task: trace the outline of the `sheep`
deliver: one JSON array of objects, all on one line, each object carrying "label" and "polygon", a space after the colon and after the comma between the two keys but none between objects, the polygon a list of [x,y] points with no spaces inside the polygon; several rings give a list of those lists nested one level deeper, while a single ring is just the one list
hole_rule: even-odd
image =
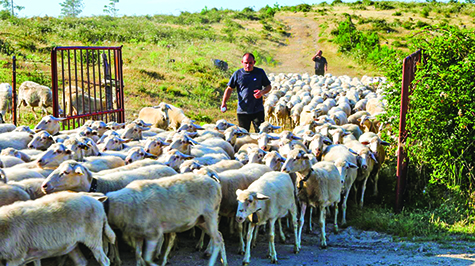
[{"label": "sheep", "polygon": [[375,116],[380,113],[385,112],[385,106],[382,100],[383,99],[378,98],[368,99],[366,106],[366,111],[367,111],[372,115],[370,116]]},{"label": "sheep", "polygon": [[108,126],[109,130],[113,130],[113,131],[121,129],[125,127],[125,123],[119,123],[112,121],[107,123],[107,128]]},{"label": "sheep", "polygon": [[[353,151],[357,153],[357,160],[359,168],[357,179],[357,181],[362,181],[362,189],[360,201],[359,206],[363,209],[364,196],[366,188],[366,184],[369,177],[371,173],[375,167],[378,163],[377,159],[371,150],[366,146],[361,143],[357,140],[353,140],[345,143],[344,145]],[[357,192],[358,188],[355,184],[355,191]]]},{"label": "sheep", "polygon": [[159,156],[161,155],[163,151],[163,147],[169,145],[169,143],[163,141],[163,139],[159,138],[147,138],[146,143],[145,141],[144,148],[147,153],[155,154],[153,155]]},{"label": "sheep", "polygon": [[[222,190],[222,197],[219,212],[220,216],[224,217],[235,218],[236,212],[238,205],[235,194],[237,189],[246,189],[253,182],[266,173],[272,171],[267,165],[253,164],[248,164],[239,169],[224,171],[220,173],[216,173],[211,167],[205,167],[194,172],[198,174],[203,174],[216,177],[220,182]],[[238,253],[243,254],[245,249],[245,244],[243,238],[241,224],[238,224],[238,230],[240,242]],[[234,226],[230,226],[231,232]],[[197,246],[201,246],[201,242]]]},{"label": "sheep", "polygon": [[358,167],[356,158],[354,154],[350,152],[348,148],[340,144],[336,144],[326,147],[322,156],[322,160],[328,162],[334,163],[337,168],[339,173],[342,180],[344,180],[341,193],[343,194],[342,209],[342,217],[341,224],[344,225],[346,224],[346,212],[348,196],[353,184],[357,177],[357,171]]},{"label": "sheep", "polygon": [[266,121],[259,126],[259,134],[266,133],[272,133],[276,130],[280,129],[282,127],[280,126],[275,126],[270,123]]},{"label": "sheep", "polygon": [[179,108],[169,104],[168,105],[170,109],[168,112],[170,122],[168,126],[174,130],[177,130],[181,125],[183,122],[191,120],[184,114],[184,113],[182,109]]},{"label": "sheep", "polygon": [[324,145],[331,145],[332,141],[326,136],[324,136],[320,133],[315,133],[311,138],[307,138],[307,141],[309,141],[308,150],[313,154],[314,154],[317,159],[321,159],[322,154],[324,149]]},{"label": "sheep", "polygon": [[[152,261],[154,250],[160,250],[163,242],[163,234],[172,233],[170,243],[176,237],[175,233],[190,229],[194,226],[198,226],[210,236],[213,251],[208,264],[213,266],[220,251],[223,263],[227,265],[224,243],[221,234],[218,230],[218,212],[221,200],[221,188],[217,180],[205,175],[199,175],[191,173],[186,173],[163,178],[156,180],[138,180],[131,183],[126,187],[118,191],[107,193],[110,208],[108,217],[111,224],[120,229],[136,249],[136,255],[137,265],[155,265]],[[162,265],[166,264],[167,255],[172,245],[168,245],[168,249],[165,253]],[[147,246],[143,256],[141,248],[144,240]]]},{"label": "sheep", "polygon": [[8,179],[6,175],[2,169],[0,169],[0,207],[3,206],[11,204],[17,201],[25,201],[30,199],[29,195],[25,191],[20,188],[15,186],[11,186],[8,181]]},{"label": "sheep", "polygon": [[[107,101],[106,99],[102,99],[88,95],[87,93],[83,93],[81,88],[76,88],[80,91],[73,91],[71,94],[67,93],[65,97],[66,105],[66,112],[67,112],[73,115],[79,115],[87,113],[93,113],[109,109],[108,108]],[[69,91],[69,87],[65,90]]]},{"label": "sheep", "polygon": [[338,213],[338,206],[340,199],[341,188],[344,181],[341,177],[335,165],[329,162],[321,162],[311,165],[307,154],[300,150],[295,150],[290,152],[285,163],[282,167],[282,172],[293,172],[297,173],[296,185],[297,189],[297,196],[300,202],[301,212],[298,234],[300,239],[304,222],[305,211],[308,204],[313,208],[318,207],[320,211],[320,216],[319,221],[321,232],[321,242],[320,247],[327,248],[325,226],[325,216],[326,208],[333,205],[335,209],[334,231],[338,231],[337,221]]},{"label": "sheep", "polygon": [[378,135],[372,132],[368,132],[360,136],[359,140],[363,145],[367,145],[374,154],[378,163],[374,167],[372,175],[374,180],[374,195],[376,196],[378,193],[378,189],[377,185],[379,178],[379,171],[386,158],[386,152],[383,146],[389,146],[389,143],[380,139]]},{"label": "sheep", "polygon": [[250,251],[253,232],[256,226],[265,224],[269,221],[269,255],[271,259],[271,263],[277,263],[277,255],[275,250],[274,237],[275,220],[284,217],[290,212],[291,217],[294,230],[295,243],[294,244],[294,252],[298,254],[301,246],[297,231],[297,207],[294,198],[294,186],[288,173],[274,172],[268,172],[254,182],[245,190],[238,189],[236,192],[238,202],[238,206],[236,216],[236,221],[241,224],[249,218],[250,224],[248,228],[245,253],[243,261],[244,265],[250,263]]},{"label": "sheep", "polygon": [[270,142],[273,140],[277,140],[281,138],[279,136],[275,136],[265,133],[261,133],[258,138],[257,141],[257,146],[261,149],[265,151],[270,151],[277,150],[278,148],[278,143],[276,142]]},{"label": "sheep", "polygon": [[37,124],[33,130],[36,132],[43,130],[47,131],[50,134],[54,136],[55,135],[59,133],[60,127],[59,122],[65,120],[65,118],[56,118],[52,115],[48,115],[48,116],[43,117],[39,123]]},{"label": "sheep", "polygon": [[29,169],[21,165],[17,165],[16,167],[6,168],[2,169],[4,170],[6,176],[8,176],[8,179],[12,181],[20,181],[25,179],[40,178],[44,178],[46,177],[39,172],[33,169]]},{"label": "sheep", "polygon": [[97,121],[93,121],[90,127],[93,131],[94,132],[96,132],[97,136],[100,137],[107,131],[109,130],[109,128],[107,124],[103,121],[99,121],[101,120]]},{"label": "sheep", "polygon": [[93,174],[84,164],[72,160],[68,160],[60,164],[44,181],[42,185],[42,189],[46,194],[65,190],[91,192],[96,192],[106,193],[124,188],[134,180],[145,179],[156,179],[177,174],[178,173],[169,167],[161,165],[150,165],[135,169],[100,175]]},{"label": "sheep", "polygon": [[228,128],[234,126],[235,126],[235,125],[229,122],[224,119],[223,119],[216,121],[215,125],[215,129],[219,131],[224,131]]},{"label": "sheep", "polygon": [[0,156],[12,156],[16,157],[20,159],[24,162],[29,162],[32,160],[30,155],[20,150],[17,150],[13,148],[6,148],[1,151]]},{"label": "sheep", "polygon": [[8,168],[19,164],[23,164],[25,162],[19,158],[14,156],[4,155],[0,155],[0,166],[5,167],[3,168]]},{"label": "sheep", "polygon": [[282,127],[284,126],[289,116],[289,111],[285,103],[286,102],[279,101],[274,107],[274,111],[273,115],[276,122],[276,124],[280,125]]},{"label": "sheep", "polygon": [[[0,260],[5,260],[8,265],[24,265],[29,262],[52,256],[56,256],[66,254],[75,249],[80,242],[90,249],[101,266],[108,266],[110,262],[102,248],[103,233],[110,242],[114,243],[116,236],[108,224],[106,214],[101,202],[105,201],[106,197],[102,195],[89,195],[66,192],[61,192],[32,201],[20,202],[0,208],[0,223],[4,229],[0,238]],[[84,264],[85,259],[80,255]]]},{"label": "sheep", "polygon": [[280,155],[277,151],[271,151],[266,154],[263,159],[264,164],[268,166],[273,170],[271,171],[280,171],[281,169],[282,164],[284,163],[286,159]]},{"label": "sheep", "polygon": [[132,141],[131,139],[123,139],[115,135],[110,135],[102,140],[102,144],[98,146],[98,147],[101,152],[110,151],[117,151],[126,150],[130,147],[124,143],[128,143]]},{"label": "sheep", "polygon": [[12,88],[10,84],[6,83],[1,83],[0,86],[0,122],[1,124],[5,123],[4,119],[7,112],[12,112]]},{"label": "sheep", "polygon": [[330,113],[330,118],[334,120],[336,125],[343,125],[348,123],[348,121],[347,114],[343,111],[337,111],[331,114]]},{"label": "sheep", "polygon": [[46,178],[42,177],[40,178],[32,178],[26,179],[19,181],[9,181],[9,185],[17,187],[21,189],[26,192],[29,196],[29,199],[33,200],[41,197],[45,195],[45,194],[42,189],[42,185],[45,179]]},{"label": "sheep", "polygon": [[[64,145],[60,143],[56,143],[51,146],[43,155],[39,157],[37,161],[37,165],[41,168],[55,168],[64,161],[69,160],[73,158],[73,151],[69,149]],[[96,172],[103,170],[108,169],[119,167],[125,165],[124,160],[118,157],[112,156],[93,156],[89,157],[85,157],[85,164],[91,171]]]},{"label": "sheep", "polygon": [[30,134],[25,132],[8,132],[6,133],[0,133],[0,150],[2,150],[6,148],[13,148],[19,150],[26,149],[28,144],[32,139],[33,135]]},{"label": "sheep", "polygon": [[139,113],[138,118],[141,119],[146,122],[152,124],[152,127],[164,129],[167,129],[169,125],[169,121],[168,110],[170,110],[171,109],[169,105],[163,102],[161,102],[158,106],[150,107],[145,107],[141,109]]},{"label": "sheep", "polygon": [[124,139],[139,140],[143,139],[142,132],[151,129],[148,127],[142,126],[138,124],[134,123],[132,123],[127,125],[121,135],[121,138]]},{"label": "sheep", "polygon": [[46,131],[41,131],[39,132],[34,134],[33,139],[29,142],[27,148],[32,149],[42,150],[44,151],[48,149],[51,145],[55,143],[55,141],[52,135]]},{"label": "sheep", "polygon": [[125,159],[125,163],[128,164],[130,164],[136,161],[141,160],[145,158],[157,158],[157,156],[153,154],[149,153],[148,153],[141,147],[133,147],[128,151],[127,156]]},{"label": "sheep", "polygon": [[36,112],[34,111],[34,107],[40,107],[45,114],[48,114],[47,107],[51,107],[53,104],[52,97],[52,93],[51,89],[45,86],[36,83],[31,81],[26,81],[21,84],[19,88],[18,99],[18,103],[17,108],[20,113],[20,108],[22,104],[25,106],[30,106],[35,118],[37,118]]},{"label": "sheep", "polygon": [[248,163],[263,163],[262,161],[264,157],[264,156],[268,153],[263,150],[257,147],[251,147],[247,149],[247,150],[249,161]]},{"label": "sheep", "polygon": [[138,169],[142,167],[144,167],[154,165],[163,165],[162,163],[154,159],[144,159],[142,160],[136,161],[126,165],[111,169],[102,170],[98,172],[95,172],[94,175],[100,175],[102,176],[107,175],[112,173],[116,173],[126,171]]}]

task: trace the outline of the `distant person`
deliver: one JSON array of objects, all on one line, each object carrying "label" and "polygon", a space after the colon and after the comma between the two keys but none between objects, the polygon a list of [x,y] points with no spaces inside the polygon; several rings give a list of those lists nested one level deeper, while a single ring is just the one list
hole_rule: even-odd
[{"label": "distant person", "polygon": [[260,68],[254,67],[255,62],[255,58],[252,53],[244,54],[241,62],[243,67],[234,73],[228,83],[222,99],[221,112],[226,112],[227,108],[227,102],[234,88],[237,89],[238,96],[237,115],[239,126],[244,128],[248,131],[250,131],[250,126],[252,121],[255,132],[259,132],[259,127],[262,122],[264,122],[265,116],[262,96],[271,90],[271,84],[264,70]]},{"label": "distant person", "polygon": [[323,76],[328,69],[327,70],[328,64],[326,58],[322,56],[322,52],[320,49],[312,58],[312,59],[315,63],[315,75],[321,75]]}]

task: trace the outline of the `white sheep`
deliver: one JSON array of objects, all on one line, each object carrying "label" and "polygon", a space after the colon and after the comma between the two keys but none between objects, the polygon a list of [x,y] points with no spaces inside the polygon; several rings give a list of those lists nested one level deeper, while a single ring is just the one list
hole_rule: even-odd
[{"label": "white sheep", "polygon": [[53,115],[49,115],[42,118],[39,123],[35,126],[34,131],[37,132],[44,130],[54,136],[54,135],[58,134],[59,130],[60,130],[60,126],[59,122],[60,122],[66,119],[64,118],[55,118]]},{"label": "white sheep", "polygon": [[271,263],[277,263],[277,254],[275,248],[275,223],[277,219],[284,217],[290,212],[294,231],[295,242],[294,243],[294,252],[297,253],[300,251],[300,240],[298,237],[297,228],[298,224],[297,219],[297,207],[294,199],[295,193],[293,184],[289,174],[278,172],[268,172],[254,182],[245,190],[238,189],[236,192],[238,202],[238,206],[236,216],[237,223],[243,223],[248,218],[250,222],[247,234],[245,256],[244,254],[243,264],[250,264],[250,251],[253,232],[256,226],[268,223],[269,245],[269,255],[271,259]]},{"label": "white sheep", "polygon": [[344,182],[342,188],[343,199],[342,204],[342,217],[341,224],[344,225],[346,224],[346,212],[348,196],[353,184],[357,177],[357,169],[358,169],[356,157],[348,148],[342,145],[339,144],[335,145],[331,145],[325,148],[322,157],[323,161],[331,162],[334,163],[337,168],[341,178]]},{"label": "white sheep", "polygon": [[47,150],[53,143],[54,145],[55,141],[52,135],[46,131],[41,131],[39,132],[34,134],[33,138],[28,144],[28,149]]},{"label": "white sheep", "polygon": [[17,150],[13,148],[6,148],[1,151],[0,155],[5,156],[13,156],[20,159],[25,162],[29,162],[32,160],[30,155],[24,152],[26,150]]},{"label": "white sheep", "polygon": [[334,206],[335,211],[334,228],[335,232],[338,231],[337,221],[338,213],[338,205],[340,201],[340,196],[343,180],[334,164],[329,162],[319,162],[313,165],[311,164],[308,156],[303,151],[295,150],[290,152],[282,168],[282,172],[293,172],[297,173],[296,185],[297,189],[297,196],[300,202],[301,211],[298,234],[300,239],[302,234],[302,230],[304,223],[305,212],[308,205],[315,208],[319,208],[320,213],[319,217],[321,244],[319,245],[323,248],[327,248],[325,226],[325,215],[327,207]]},{"label": "white sheep", "polygon": [[169,167],[161,165],[153,165],[145,166],[140,168],[101,175],[95,175],[83,164],[77,162],[72,160],[69,160],[64,162],[45,179],[42,185],[42,188],[45,193],[51,193],[64,190],[79,191],[89,191],[105,193],[118,190],[124,188],[133,181],[141,179],[156,179],[177,174],[178,173]]},{"label": "white sheep", "polygon": [[6,83],[1,83],[0,86],[0,123],[5,123],[4,119],[7,112],[12,112],[12,88],[10,84]]},{"label": "white sheep", "polygon": [[108,266],[110,262],[103,250],[103,233],[110,242],[115,243],[115,235],[108,223],[105,211],[100,201],[104,201],[107,197],[96,195],[89,196],[84,194],[61,192],[32,201],[19,202],[0,208],[0,224],[4,225],[0,239],[0,260],[6,261],[7,265],[24,265],[29,262],[48,257],[62,255],[74,250],[80,242],[91,250],[94,256],[101,266]]},{"label": "white sheep", "polygon": [[141,119],[146,122],[152,124],[152,127],[164,129],[167,129],[169,125],[169,121],[168,110],[170,110],[171,109],[169,105],[163,102],[161,102],[158,106],[150,107],[145,107],[141,109],[139,113],[138,118]]},{"label": "white sheep", "polygon": [[0,133],[0,150],[2,150],[6,148],[13,148],[18,150],[25,149],[26,149],[28,144],[32,139],[33,135],[29,133],[25,132],[8,132],[4,133]]},{"label": "white sheep", "polygon": [[52,97],[52,93],[51,89],[47,87],[31,81],[25,81],[20,85],[18,95],[18,103],[17,108],[19,112],[22,104],[25,106],[30,106],[36,119],[37,117],[35,110],[34,112],[34,107],[40,107],[45,114],[48,114],[47,107],[51,107],[53,104]]},{"label": "white sheep", "polygon": [[[191,173],[185,173],[163,178],[156,180],[140,180],[132,182],[126,187],[118,191],[108,193],[110,209],[108,217],[111,224],[120,229],[136,249],[136,258],[138,266],[147,264],[154,265],[152,261],[155,250],[160,251],[164,233],[172,233],[169,243],[173,241],[177,233],[190,229],[195,226],[199,227],[211,237],[212,253],[208,264],[213,266],[220,252],[223,264],[227,265],[224,243],[221,234],[218,230],[218,212],[221,199],[221,188],[218,181],[206,175],[199,175]],[[168,244],[162,265],[166,265],[167,255],[172,245]],[[141,244],[144,239],[147,247],[142,258]]]}]

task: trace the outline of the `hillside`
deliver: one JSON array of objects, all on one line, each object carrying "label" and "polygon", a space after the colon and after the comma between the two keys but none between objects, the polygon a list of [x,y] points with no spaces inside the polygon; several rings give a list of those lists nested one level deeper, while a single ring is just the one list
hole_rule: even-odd
[{"label": "hillside", "polygon": [[[346,4],[336,1],[331,5],[327,4],[311,5],[304,4],[293,7],[268,7],[257,11],[247,8],[241,11],[204,9],[199,13],[183,13],[179,16],[159,15],[152,16],[115,18],[107,16],[80,18],[9,18],[3,13],[0,23],[0,80],[8,83],[11,79],[11,56],[16,55],[18,59],[18,84],[28,79],[50,86],[50,48],[57,46],[79,45],[96,46],[123,46],[126,117],[132,120],[141,107],[155,105],[164,100],[183,108],[193,119],[203,122],[210,122],[222,118],[234,120],[234,112],[229,112],[224,115],[218,112],[218,107],[227,82],[233,71],[240,67],[241,55],[249,50],[257,56],[257,66],[264,68],[269,73],[313,73],[313,63],[310,58],[318,49],[322,49],[329,62],[329,72],[335,75],[348,75],[354,77],[382,75],[378,65],[372,65],[358,59],[358,54],[342,53],[334,42],[332,32],[344,18],[349,16],[358,29],[379,35],[381,45],[398,49],[407,54],[413,50],[410,46],[411,36],[427,25],[451,24],[456,26],[474,28],[474,5],[464,4],[384,2],[361,1]],[[220,59],[229,63],[229,70],[225,72],[214,68],[212,59]],[[24,123],[34,123],[32,116],[26,113]]]}]

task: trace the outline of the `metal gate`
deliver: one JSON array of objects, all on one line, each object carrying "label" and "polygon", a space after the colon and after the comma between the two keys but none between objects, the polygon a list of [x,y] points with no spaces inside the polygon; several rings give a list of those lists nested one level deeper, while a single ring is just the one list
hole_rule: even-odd
[{"label": "metal gate", "polygon": [[402,209],[407,179],[407,174],[409,159],[405,150],[406,141],[408,133],[406,130],[406,116],[409,104],[409,96],[413,91],[409,89],[415,87],[412,83],[414,80],[415,73],[417,69],[417,65],[422,61],[422,50],[418,50],[409,56],[405,58],[403,62],[402,83],[401,97],[400,114],[399,133],[397,155],[397,171],[396,176],[397,176],[396,199],[395,211],[399,213]]},{"label": "metal gate", "polygon": [[66,119],[62,125],[63,129],[73,129],[83,125],[85,121],[90,119],[97,120],[102,120],[105,122],[115,121],[121,123],[125,122],[124,95],[123,90],[122,47],[56,47],[52,49],[51,56],[52,90],[53,96],[53,116],[58,117],[62,117]]}]

